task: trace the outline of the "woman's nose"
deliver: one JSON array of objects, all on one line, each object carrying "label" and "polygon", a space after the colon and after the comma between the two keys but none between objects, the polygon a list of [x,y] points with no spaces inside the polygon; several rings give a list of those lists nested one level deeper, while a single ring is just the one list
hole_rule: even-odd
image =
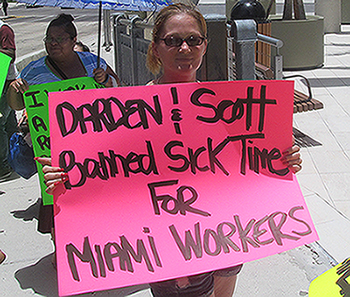
[{"label": "woman's nose", "polygon": [[180,47],[180,50],[183,50],[181,51],[185,50],[189,50],[190,48],[186,41],[184,40]]}]

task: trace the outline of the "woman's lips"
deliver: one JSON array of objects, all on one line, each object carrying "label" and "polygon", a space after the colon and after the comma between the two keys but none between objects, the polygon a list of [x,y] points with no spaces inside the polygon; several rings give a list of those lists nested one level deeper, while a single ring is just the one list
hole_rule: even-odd
[{"label": "woman's lips", "polygon": [[176,61],[184,63],[188,63],[192,61],[192,58],[177,58]]}]

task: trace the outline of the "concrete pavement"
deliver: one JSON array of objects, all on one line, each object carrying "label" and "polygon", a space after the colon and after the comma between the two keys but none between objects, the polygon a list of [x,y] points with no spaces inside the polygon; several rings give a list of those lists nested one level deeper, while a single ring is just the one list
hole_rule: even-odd
[{"label": "concrete pavement", "polygon": [[[241,297],[256,296],[262,297],[273,296],[307,296],[309,284],[313,279],[343,260],[350,256],[350,184],[348,180],[350,176],[350,106],[349,94],[350,71],[350,26],[343,26],[341,34],[326,34],[325,39],[325,63],[323,68],[306,71],[285,72],[285,75],[298,73],[304,75],[310,80],[315,98],[324,103],[325,109],[294,115],[294,126],[307,135],[321,144],[302,148],[303,170],[297,175],[300,185],[320,238],[318,242],[263,259],[245,264],[238,280],[235,296]],[[28,181],[13,174],[10,180],[0,183],[0,248],[7,254],[7,258],[0,268],[0,296],[47,296],[52,297],[57,296],[56,272],[51,264],[52,243],[49,235],[43,235],[37,232],[38,200],[40,196],[36,174]],[[87,294],[83,296],[136,296],[141,297],[152,296],[146,286],[135,287]],[[113,66],[113,51],[107,53],[103,49],[102,56]],[[305,92],[306,88],[302,81],[296,81],[296,88]]]}]

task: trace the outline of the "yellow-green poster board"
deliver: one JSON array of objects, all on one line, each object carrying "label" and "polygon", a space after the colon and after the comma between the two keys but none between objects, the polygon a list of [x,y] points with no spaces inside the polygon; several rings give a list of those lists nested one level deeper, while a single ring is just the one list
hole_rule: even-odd
[{"label": "yellow-green poster board", "polygon": [[350,296],[350,257],[341,263],[337,265],[312,281],[309,288],[309,297],[333,297]]},{"label": "yellow-green poster board", "polygon": [[[34,155],[37,157],[47,157],[51,156],[50,143],[49,118],[48,105],[48,93],[50,92],[71,91],[89,89],[103,88],[103,86],[99,84],[91,77],[81,77],[83,78],[78,78],[55,82],[30,86],[28,91],[24,93],[24,99],[29,121],[29,127],[33,145]],[[44,182],[44,176],[41,165],[37,163],[38,169],[39,181],[44,205],[48,205],[53,204],[53,197],[45,192],[46,186]],[[74,92],[72,92],[72,96],[74,96]]]}]

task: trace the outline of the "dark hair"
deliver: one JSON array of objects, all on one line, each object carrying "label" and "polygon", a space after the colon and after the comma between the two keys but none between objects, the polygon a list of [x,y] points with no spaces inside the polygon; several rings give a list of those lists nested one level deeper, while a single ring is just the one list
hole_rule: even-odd
[{"label": "dark hair", "polygon": [[76,41],[76,42],[75,44],[80,47],[81,47],[83,52],[90,52],[90,50],[88,46],[84,44],[80,41]]},{"label": "dark hair", "polygon": [[[159,42],[160,35],[167,20],[171,17],[175,15],[182,14],[186,14],[192,16],[196,21],[198,25],[200,32],[203,37],[207,38],[207,29],[206,22],[202,14],[197,10],[195,6],[188,5],[181,3],[177,3],[167,6],[160,10],[154,22],[154,26],[152,32],[152,41],[156,43]],[[147,56],[147,60],[146,64],[149,70],[154,74],[158,74],[162,68],[161,61],[153,54],[152,44],[150,44],[148,49]]]},{"label": "dark hair", "polygon": [[73,22],[74,19],[72,15],[63,13],[59,15],[56,18],[50,22],[47,28],[46,33],[47,35],[48,30],[52,27],[63,27],[65,32],[69,34],[72,39],[76,37],[77,35],[77,30]]}]

